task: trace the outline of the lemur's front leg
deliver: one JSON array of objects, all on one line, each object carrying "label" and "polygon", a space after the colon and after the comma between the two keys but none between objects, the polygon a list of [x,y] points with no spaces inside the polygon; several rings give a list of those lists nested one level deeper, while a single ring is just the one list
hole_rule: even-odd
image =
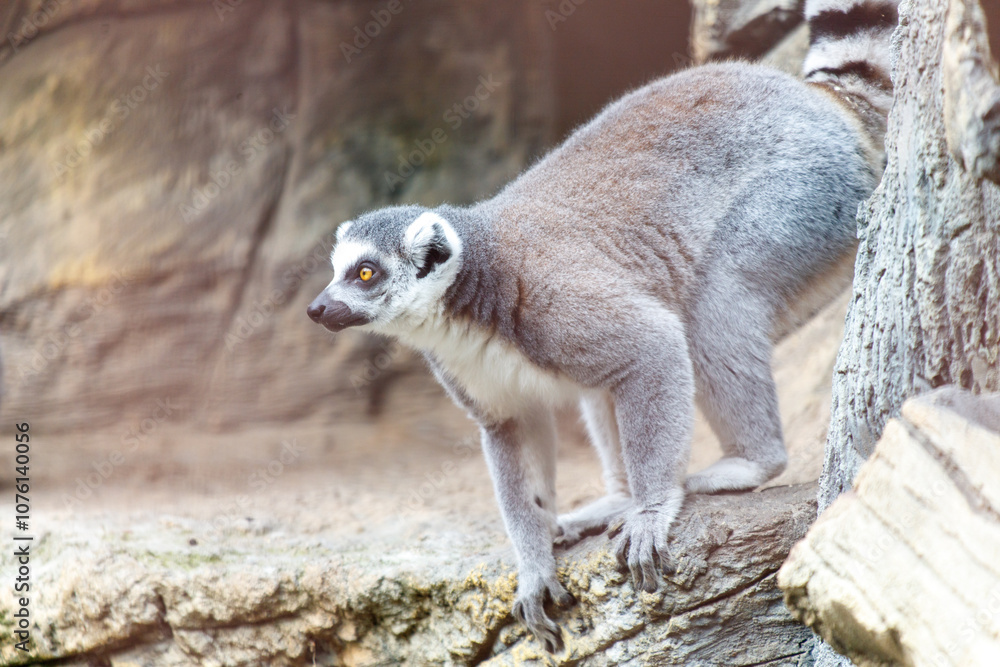
[{"label": "lemur's front leg", "polygon": [[683,485],[692,434],[694,388],[693,373],[683,328],[678,318],[667,311],[662,311],[655,321],[646,320],[634,329],[641,338],[634,347],[636,355],[612,388],[625,468],[634,503],[608,534],[617,538],[616,554],[620,563],[630,569],[636,590],[655,591],[658,585],[656,561],[666,568],[669,561],[667,542],[669,529],[681,507],[684,495]]},{"label": "lemur's front leg", "polygon": [[557,530],[554,490],[555,464],[555,434],[553,416],[548,410],[488,425],[482,424],[483,448],[495,487],[496,494],[506,528],[515,550],[518,562],[518,594],[512,612],[553,653],[563,646],[559,628],[545,613],[544,605],[549,599],[558,605],[570,604],[574,599],[558,581],[552,544]]}]

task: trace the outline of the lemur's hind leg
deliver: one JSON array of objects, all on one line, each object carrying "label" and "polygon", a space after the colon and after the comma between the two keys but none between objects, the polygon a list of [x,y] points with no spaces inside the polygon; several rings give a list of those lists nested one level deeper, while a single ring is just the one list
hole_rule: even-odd
[{"label": "lemur's hind leg", "polygon": [[772,345],[769,337],[770,309],[762,299],[729,281],[710,281],[712,286],[693,307],[689,335],[696,381],[698,403],[718,438],[725,457],[686,479],[686,491],[700,493],[752,489],[780,474],[787,462],[776,392],[770,365]]},{"label": "lemur's hind leg", "polygon": [[587,535],[603,532],[612,520],[618,517],[631,503],[627,477],[624,465],[613,400],[608,392],[587,393],[580,401],[580,407],[591,441],[599,456],[602,464],[605,495],[598,499],[573,511],[559,516],[560,535],[554,540],[557,546],[571,546]]}]

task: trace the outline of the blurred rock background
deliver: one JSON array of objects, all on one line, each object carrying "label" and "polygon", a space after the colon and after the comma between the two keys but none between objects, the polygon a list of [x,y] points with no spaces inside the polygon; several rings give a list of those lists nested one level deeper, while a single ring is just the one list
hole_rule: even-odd
[{"label": "blurred rock background", "polygon": [[0,361],[3,371],[0,422],[29,421],[59,449],[79,449],[91,437],[120,439],[143,424],[157,447],[172,430],[197,434],[253,432],[261,425],[331,424],[371,427],[454,410],[417,357],[352,331],[333,337],[304,319],[304,307],[329,279],[327,258],[337,224],[365,210],[393,203],[470,203],[495,191],[615,95],[685,62],[690,10],[685,3],[605,3],[511,2],[219,1],[16,0],[0,6],[0,269]]},{"label": "blurred rock background", "polygon": [[[262,422],[293,422],[312,415],[335,422],[365,415],[372,388],[360,392],[350,383],[373,348],[352,334],[331,339],[303,319],[303,307],[327,281],[331,233],[338,223],[370,208],[402,201],[467,203],[498,188],[552,141],[554,122],[549,27],[523,3],[400,3],[396,14],[372,2],[246,2],[6,2],[0,17],[5,32],[24,36],[7,40],[0,61],[0,90],[3,260],[1,301],[5,375],[3,418],[34,421],[40,433],[84,433],[146,417],[159,400],[178,406],[170,421],[209,429],[240,429]],[[412,362],[398,359],[395,381],[418,397],[428,384]],[[456,103],[468,106],[451,125],[442,116]],[[443,144],[429,140],[436,127],[446,132]]]}]

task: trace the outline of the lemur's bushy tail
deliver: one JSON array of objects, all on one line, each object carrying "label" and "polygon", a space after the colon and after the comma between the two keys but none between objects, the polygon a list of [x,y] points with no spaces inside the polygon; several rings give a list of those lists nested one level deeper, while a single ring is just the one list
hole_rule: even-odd
[{"label": "lemur's bushy tail", "polygon": [[898,22],[897,7],[900,0],[807,0],[805,11],[810,30],[810,49],[804,62],[803,71],[807,82],[828,86],[843,97],[863,117],[866,104],[870,106],[870,111],[884,119],[892,102],[892,83],[890,78],[889,49],[891,35]]}]

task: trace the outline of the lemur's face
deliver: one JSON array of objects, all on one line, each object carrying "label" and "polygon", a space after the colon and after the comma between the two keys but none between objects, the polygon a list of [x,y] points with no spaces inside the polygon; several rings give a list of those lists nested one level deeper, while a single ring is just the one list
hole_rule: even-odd
[{"label": "lemur's face", "polygon": [[451,225],[437,213],[416,206],[385,209],[364,215],[354,221],[342,223],[337,232],[337,242],[331,257],[335,277],[307,309],[310,318],[335,332],[351,326],[362,326],[377,333],[400,334],[417,326],[438,308],[441,298],[456,276],[461,262],[461,241]]}]

